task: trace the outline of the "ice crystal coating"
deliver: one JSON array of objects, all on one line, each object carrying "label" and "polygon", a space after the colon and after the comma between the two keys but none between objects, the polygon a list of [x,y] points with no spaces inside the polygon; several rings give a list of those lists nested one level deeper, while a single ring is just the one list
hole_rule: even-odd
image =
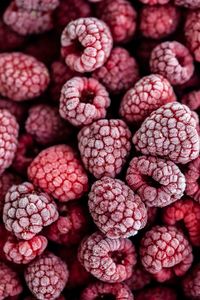
[{"label": "ice crystal coating", "polygon": [[16,272],[14,271],[3,262],[0,262],[0,274],[1,282],[0,295],[0,299],[3,300],[8,297],[10,296],[10,297],[19,295],[22,291],[23,289],[20,281],[18,276]]},{"label": "ice crystal coating", "polygon": [[30,11],[34,10],[43,11],[50,11],[55,9],[59,4],[59,0],[24,0],[15,0],[17,7]]},{"label": "ice crystal coating", "polygon": [[191,197],[196,201],[199,203],[200,203],[200,179],[199,181],[200,175],[200,156],[198,156],[198,157],[187,165],[187,168],[185,173],[186,183],[186,194]]}]

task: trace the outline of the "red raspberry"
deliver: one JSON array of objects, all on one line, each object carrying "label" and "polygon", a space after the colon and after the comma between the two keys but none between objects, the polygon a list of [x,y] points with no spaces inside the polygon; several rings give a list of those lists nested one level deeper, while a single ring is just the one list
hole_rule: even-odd
[{"label": "red raspberry", "polygon": [[58,257],[51,253],[46,253],[41,256],[29,264],[25,271],[25,279],[28,286],[30,290],[37,299],[44,300],[52,300],[57,298],[60,294],[64,288],[67,282],[68,278],[68,269],[66,264]]},{"label": "red raspberry", "polygon": [[19,185],[13,185],[8,191],[5,197],[5,202],[3,214],[3,219],[5,226],[7,230],[14,233],[16,237],[21,239],[28,240],[33,237],[42,230],[44,226],[47,226],[58,219],[58,214],[57,207],[51,198],[47,194],[39,192],[34,190],[34,187],[31,183],[25,182]]},{"label": "red raspberry", "polygon": [[191,9],[196,9],[200,8],[200,4],[199,0],[176,0],[174,1],[175,5],[177,5],[181,6]]},{"label": "red raspberry", "polygon": [[131,189],[139,195],[141,199],[147,206],[164,207],[178,200],[183,196],[186,185],[185,178],[176,164],[169,160],[166,160],[151,156],[141,156],[139,157],[134,157],[131,161],[128,168],[126,176],[126,180]]},{"label": "red raspberry", "polygon": [[[39,299],[34,297],[34,296],[29,296],[24,299],[25,300],[36,300]],[[63,296],[61,295],[57,298],[55,299],[57,300],[65,300],[67,299]],[[11,298],[10,300],[12,300]]]},{"label": "red raspberry", "polygon": [[13,101],[8,99],[0,98],[0,109],[7,109],[11,114],[15,116],[16,120],[20,123],[22,123],[23,120],[25,115],[26,110],[24,106],[20,103],[17,103]]},{"label": "red raspberry", "polygon": [[22,46],[24,42],[24,37],[23,37],[19,35],[15,32],[1,20],[0,21],[0,41],[4,41],[0,43],[0,51],[2,52],[6,51],[10,51],[17,48]]},{"label": "red raspberry", "polygon": [[152,278],[152,275],[146,271],[142,265],[138,264],[137,265],[133,267],[133,269],[132,276],[127,280],[125,282],[130,289],[134,291],[142,289],[151,282]]},{"label": "red raspberry", "polygon": [[171,0],[140,0],[140,2],[142,2],[144,4],[153,5],[157,5],[158,4],[163,5],[169,2]]},{"label": "red raspberry", "polygon": [[104,65],[93,73],[93,77],[97,79],[106,87],[108,91],[114,94],[117,94],[125,91],[133,85],[139,77],[139,68],[137,63],[134,57],[130,56],[129,52],[125,48],[119,47],[115,47],[111,52],[110,56]]},{"label": "red raspberry", "polygon": [[188,299],[200,299],[200,284],[199,286],[200,278],[200,264],[198,263],[193,269],[189,271],[189,272],[184,279],[182,284],[185,295],[187,298]]},{"label": "red raspberry", "polygon": [[147,220],[147,211],[144,205],[139,196],[134,194],[132,190],[122,181],[117,179],[113,179],[108,177],[104,177],[92,184],[91,190],[88,196],[88,204],[91,216],[92,216],[95,223],[100,230],[108,237],[112,239],[115,238],[125,238],[136,235],[138,231],[145,227]]},{"label": "red raspberry", "polygon": [[157,286],[155,287],[151,287],[141,291],[136,295],[135,300],[177,300],[177,296],[175,292],[175,291],[170,288],[163,286]]},{"label": "red raspberry", "polygon": [[179,85],[184,83],[188,81],[192,76],[194,69],[193,59],[187,48],[183,45],[178,42],[174,41],[171,42],[167,41],[160,44],[154,48],[151,54],[150,61],[150,68],[152,73],[157,73],[163,76],[168,79],[171,84],[175,85]]},{"label": "red raspberry", "polygon": [[37,60],[33,57],[19,52],[15,52],[11,53],[6,53],[0,54],[0,93],[4,96],[16,101],[28,100],[40,96],[45,90],[49,82],[49,74],[47,69],[45,65]]},{"label": "red raspberry", "polygon": [[21,293],[23,289],[20,281],[18,276],[16,272],[12,270],[12,269],[2,262],[0,262],[0,274],[1,282],[0,295],[0,299],[2,300],[10,296],[14,296],[19,294]]},{"label": "red raspberry", "polygon": [[177,163],[185,164],[189,162],[197,157],[199,153],[199,138],[198,133],[196,129],[196,121],[188,107],[179,103],[173,102],[175,103],[169,103],[159,108],[155,111],[151,113],[149,117],[145,119],[140,128],[135,134],[133,138],[133,142],[135,145],[136,149],[146,155],[149,155],[165,157]]},{"label": "red raspberry", "polygon": [[97,80],[93,78],[79,77],[74,77],[65,83],[61,90],[60,102],[60,106],[59,110],[61,117],[69,121],[72,125],[77,126],[89,125],[94,121],[100,119],[105,118],[106,114],[106,111],[110,104],[110,100],[109,95],[104,86],[100,84]]},{"label": "red raspberry", "polygon": [[86,172],[83,168],[81,163],[73,149],[69,146],[65,145],[55,145],[44,150],[40,152],[32,162],[28,169],[28,176],[35,186],[37,186],[57,199],[62,202],[78,199],[87,191],[88,187],[88,180]]},{"label": "red raspberry", "polygon": [[121,282],[127,279],[131,276],[133,267],[136,263],[136,254],[134,246],[129,239],[111,239],[104,237],[101,233],[97,232],[87,238],[83,240],[79,247],[79,255],[78,253],[79,260],[84,267],[89,272],[94,276],[102,281],[110,283]]},{"label": "red raspberry", "polygon": [[100,67],[105,63],[109,56],[111,51],[113,42],[111,34],[109,29],[107,25],[102,21],[92,17],[87,18],[80,18],[70,22],[66,27],[63,32],[61,36],[61,51],[67,65],[73,70],[82,73],[87,72],[91,72]]},{"label": "red raspberry", "polygon": [[181,101],[182,103],[186,105],[192,110],[198,110],[200,107],[200,90],[196,90],[198,91],[193,91],[188,93],[184,95]]},{"label": "red raspberry", "polygon": [[[6,261],[5,252],[4,254],[3,248],[5,244],[6,241],[10,235],[10,234],[5,228],[4,224],[1,224],[0,222],[0,238],[1,236],[0,241],[0,261]],[[1,300],[1,296],[0,298]]]},{"label": "red raspberry", "polygon": [[28,11],[36,10],[41,11],[47,11],[47,12],[55,9],[59,4],[59,0],[24,0],[15,0],[17,7]]},{"label": "red raspberry", "polygon": [[128,90],[124,96],[120,105],[120,114],[126,121],[130,123],[134,123],[144,121],[145,118],[149,116],[151,112],[152,112],[161,106],[167,103],[176,101],[176,96],[170,83],[161,75],[152,74],[142,78],[136,83],[134,87]]},{"label": "red raspberry", "polygon": [[200,156],[198,156],[195,160],[191,162],[187,165],[187,169],[185,173],[186,183],[186,194],[191,197],[200,204]]},{"label": "red raspberry", "polygon": [[158,208],[156,207],[147,207],[147,226],[150,225],[155,222],[156,219],[158,214]]},{"label": "red raspberry", "polygon": [[106,120],[108,119],[102,119],[104,120],[99,120],[81,129],[78,135],[79,146],[79,150],[81,154],[82,160],[86,169],[87,169],[97,178],[104,176],[114,177],[121,172],[123,166],[130,151],[131,146],[130,142],[130,138],[131,134],[126,124],[122,120],[116,119]]},{"label": "red raspberry", "polygon": [[200,62],[200,10],[196,10],[198,11],[193,11],[189,12],[186,18],[185,26],[184,31],[188,46],[190,50],[194,57],[194,59],[198,62]]}]

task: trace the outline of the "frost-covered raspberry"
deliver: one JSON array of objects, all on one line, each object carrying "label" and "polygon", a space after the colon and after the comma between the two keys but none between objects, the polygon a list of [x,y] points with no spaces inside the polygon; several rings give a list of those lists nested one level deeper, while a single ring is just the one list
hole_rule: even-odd
[{"label": "frost-covered raspberry", "polygon": [[200,10],[195,10],[197,11],[193,11],[189,12],[186,18],[185,26],[184,31],[187,42],[187,44],[196,61],[200,62]]},{"label": "frost-covered raspberry", "polygon": [[195,90],[186,94],[184,94],[183,98],[181,100],[182,104],[184,104],[188,106],[191,110],[198,110],[200,107],[200,90]]},{"label": "frost-covered raspberry", "polygon": [[4,41],[0,43],[0,51],[2,52],[6,51],[10,51],[19,47],[23,46],[24,40],[25,40],[24,37],[18,34],[14,31],[1,20],[0,21],[0,41]]},{"label": "frost-covered raspberry", "polygon": [[198,157],[187,165],[187,168],[185,173],[186,183],[186,194],[191,197],[200,204],[200,156],[198,156]]},{"label": "frost-covered raspberry", "polygon": [[4,96],[16,101],[20,101],[27,100],[40,96],[44,92],[48,85],[49,81],[49,74],[47,69],[45,65],[33,57],[19,52],[13,52],[11,53],[4,53],[0,54],[0,93]]},{"label": "frost-covered raspberry", "polygon": [[200,1],[198,0],[175,0],[174,3],[174,4],[178,6],[182,6],[190,9],[196,9],[200,8]]},{"label": "frost-covered raspberry", "polygon": [[59,4],[59,0],[24,0],[15,0],[15,2],[18,8],[21,8],[28,11],[36,10],[41,11],[50,11],[55,9]]},{"label": "frost-covered raspberry", "polygon": [[141,152],[146,155],[149,155],[165,157],[177,163],[185,164],[198,157],[199,151],[199,138],[198,133],[196,129],[196,121],[192,113],[188,107],[179,103],[173,102],[175,103],[169,103],[164,105],[153,112],[151,114],[142,124],[139,130],[135,134],[133,138],[133,142],[137,150]]},{"label": "frost-covered raspberry", "polygon": [[125,48],[119,47],[114,47],[108,59],[104,65],[93,73],[93,77],[97,79],[106,87],[108,91],[114,94],[117,94],[125,91],[133,85],[139,77],[139,68],[137,63],[134,57],[130,56],[129,52]]},{"label": "frost-covered raspberry", "polygon": [[0,299],[3,300],[8,297],[10,296],[10,297],[18,295],[22,292],[23,289],[19,278],[16,272],[12,270],[12,269],[2,262],[0,262],[0,274],[1,282],[0,295]]},{"label": "frost-covered raspberry", "polygon": [[129,154],[131,146],[130,142],[130,138],[131,134],[125,122],[119,119],[103,119],[95,122],[90,125],[85,127],[81,129],[78,135],[79,149],[84,166],[88,170],[97,178],[104,176],[114,177],[119,174]]},{"label": "frost-covered raspberry", "polygon": [[5,197],[5,201],[3,213],[3,219],[6,229],[14,234],[18,238],[28,240],[35,236],[38,233],[46,226],[57,220],[58,216],[57,208],[55,204],[48,194],[42,193],[38,191],[34,190],[34,186],[29,182],[25,182],[19,185],[13,185],[8,191]]},{"label": "frost-covered raspberry", "polygon": [[112,239],[115,238],[125,238],[136,235],[138,231],[145,227],[147,220],[147,211],[144,205],[139,196],[134,194],[134,193],[124,182],[120,180],[107,177],[103,177],[92,185],[91,190],[88,196],[89,197],[88,202],[90,213],[95,223],[100,230],[108,237]]},{"label": "frost-covered raspberry", "polygon": [[0,109],[7,109],[11,114],[15,116],[16,120],[21,124],[24,119],[24,117],[26,112],[26,108],[22,103],[18,103],[8,99],[2,98],[0,98]]},{"label": "frost-covered raspberry", "polygon": [[189,271],[189,272],[184,279],[182,283],[183,290],[185,295],[187,298],[188,299],[196,299],[196,300],[200,299],[200,284],[199,286],[200,278],[200,264],[198,263],[193,269]]},{"label": "frost-covered raspberry", "polygon": [[153,5],[157,5],[158,4],[163,5],[169,2],[171,0],[138,0],[144,4]]},{"label": "frost-covered raspberry", "polygon": [[142,289],[151,282],[152,278],[152,275],[148,272],[145,269],[140,263],[137,263],[137,265],[133,267],[133,269],[131,277],[125,281],[126,285],[132,290],[134,291]]},{"label": "frost-covered raspberry", "polygon": [[163,76],[155,74],[151,74],[142,78],[135,84],[133,88],[129,89],[124,96],[120,105],[120,109],[119,111],[121,116],[129,123],[134,123],[144,121],[145,118],[149,116],[151,112],[152,112],[161,106],[167,103],[176,101],[176,96],[170,83]]},{"label": "frost-covered raspberry", "polygon": [[88,178],[86,173],[76,153],[70,146],[64,145],[55,145],[44,150],[40,152],[32,162],[28,169],[28,178],[32,181],[34,185],[40,188],[60,201],[63,202],[80,198],[88,189]]},{"label": "frost-covered raspberry", "polygon": [[94,276],[102,281],[110,283],[121,282],[127,279],[131,276],[133,267],[136,263],[136,254],[135,249],[132,243],[129,239],[110,239],[103,236],[103,234],[96,232],[87,238],[83,240],[79,247],[79,255],[78,253],[79,260],[84,267],[89,272]]},{"label": "frost-covered raspberry", "polygon": [[57,298],[60,294],[64,288],[67,282],[68,278],[68,269],[66,264],[58,257],[51,253],[46,253],[41,256],[29,264],[25,271],[25,279],[29,289],[37,299],[42,300],[53,300]]},{"label": "frost-covered raspberry", "polygon": [[80,18],[70,22],[66,27],[63,32],[61,36],[61,51],[67,65],[73,70],[82,73],[87,72],[91,72],[100,67],[105,63],[109,56],[111,51],[113,42],[111,34],[108,26],[102,21],[96,18],[90,17],[88,18]]},{"label": "frost-covered raspberry", "polygon": [[136,295],[135,300],[177,300],[177,296],[175,291],[173,289],[163,286],[157,286],[155,287],[150,287],[146,289],[141,291]]},{"label": "frost-covered raspberry", "polygon": [[178,85],[182,84],[186,82],[190,79],[193,74],[194,70],[193,58],[186,47],[180,43],[176,41],[168,41],[162,43],[155,47],[151,53],[150,62],[150,68],[152,73],[157,73],[163,76],[168,79],[170,83],[174,85]]}]

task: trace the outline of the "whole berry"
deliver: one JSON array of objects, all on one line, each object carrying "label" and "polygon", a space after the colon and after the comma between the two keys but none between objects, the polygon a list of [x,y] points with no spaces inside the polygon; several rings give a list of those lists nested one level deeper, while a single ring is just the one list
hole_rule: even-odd
[{"label": "whole berry", "polygon": [[22,285],[18,276],[16,272],[14,271],[3,262],[0,262],[0,274],[1,282],[0,295],[0,299],[3,300],[8,297],[13,297],[20,294],[22,291],[23,290]]},{"label": "whole berry", "polygon": [[199,0],[176,0],[174,1],[175,5],[180,6],[181,6],[191,9],[196,9],[200,8],[200,4]]},{"label": "whole berry", "polygon": [[189,299],[196,299],[196,300],[200,299],[200,288],[199,284],[200,276],[200,265],[199,263],[191,270],[190,270],[183,280],[182,285],[184,293],[188,300]]},{"label": "whole berry", "polygon": [[[195,10],[197,11],[192,11],[187,14],[186,19],[184,30],[186,40],[189,48],[194,57],[194,59],[198,62],[200,62],[200,19],[200,10]],[[200,3],[199,6],[200,8]]]},{"label": "whole berry", "polygon": [[55,9],[59,4],[59,0],[24,0],[15,0],[16,4],[18,8],[21,8],[28,11],[36,10],[41,11],[50,11]]},{"label": "whole berry", "polygon": [[186,194],[191,197],[200,204],[200,164],[200,156],[198,156],[198,157],[187,165],[187,168],[185,173],[186,183]]},{"label": "whole berry", "polygon": [[140,263],[136,263],[138,264],[135,266],[133,266],[132,276],[124,282],[132,291],[140,290],[142,289],[152,281],[152,275],[148,272],[145,269]]},{"label": "whole berry", "polygon": [[14,31],[1,20],[0,21],[0,40],[4,42],[0,44],[0,51],[2,52],[6,51],[10,51],[12,50],[20,47],[23,46],[25,39],[24,37],[18,34]]},{"label": "whole berry", "polygon": [[198,110],[200,107],[200,90],[196,90],[192,91],[188,93],[184,94],[184,95],[181,100],[181,103],[186,105],[192,110]]},{"label": "whole berry", "polygon": [[150,287],[144,290],[142,290],[136,295],[135,300],[177,300],[177,296],[176,292],[172,289],[168,287],[162,286],[158,286],[154,287]]}]

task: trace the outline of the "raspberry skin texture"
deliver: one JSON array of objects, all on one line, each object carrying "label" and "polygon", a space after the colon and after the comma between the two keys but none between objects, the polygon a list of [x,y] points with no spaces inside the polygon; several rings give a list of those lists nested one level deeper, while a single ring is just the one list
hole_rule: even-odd
[{"label": "raspberry skin texture", "polygon": [[180,43],[176,41],[167,41],[162,43],[157,46],[152,50],[149,63],[150,67],[152,73],[157,73],[165,77],[173,85],[180,85],[186,83],[192,77],[194,70],[193,58],[188,50],[185,46]]},{"label": "raspberry skin texture", "polygon": [[176,163],[185,164],[193,160],[198,157],[199,153],[199,138],[198,133],[196,129],[196,121],[192,113],[188,107],[179,103],[173,102],[175,103],[169,103],[164,105],[153,112],[145,120],[142,124],[140,128],[133,137],[133,142],[137,150],[141,152],[145,155],[160,156],[168,159]]},{"label": "raspberry skin texture", "polygon": [[37,299],[42,300],[53,300],[60,296],[60,294],[64,288],[67,282],[69,274],[67,266],[61,259],[53,254],[48,252],[43,254],[43,255],[36,259],[27,266],[24,276],[29,289]]},{"label": "raspberry skin texture", "polygon": [[200,37],[200,10],[195,10],[197,11],[192,11],[187,14],[184,29],[185,36],[187,43],[188,47],[193,55],[195,60],[198,62],[200,62]]},{"label": "raspberry skin texture", "polygon": [[80,263],[84,266],[86,270],[98,279],[105,282],[110,283],[114,283],[121,282],[127,279],[131,276],[133,267],[136,263],[136,254],[134,246],[129,239],[111,239],[104,237],[101,233],[97,232],[87,238],[83,240],[79,247],[79,251],[78,256]]},{"label": "raspberry skin texture", "polygon": [[107,177],[103,177],[92,185],[91,190],[88,196],[88,202],[89,210],[94,222],[97,226],[106,236],[111,239],[122,238],[127,238],[136,235],[138,231],[145,227],[147,220],[147,211],[145,206],[138,195],[135,195],[133,191],[122,181],[120,180]]},{"label": "raspberry skin texture", "polygon": [[176,96],[171,85],[167,79],[160,75],[152,74],[147,76],[143,77],[138,81],[136,83],[133,88],[129,89],[124,96],[121,103],[119,112],[123,119],[127,122],[132,124],[144,121],[146,117],[147,117],[155,110],[164,104],[176,101]]},{"label": "raspberry skin texture", "polygon": [[26,108],[21,104],[23,103],[18,103],[8,99],[4,98],[0,98],[0,109],[5,109],[9,111],[12,115],[14,115],[18,123],[22,123],[23,122],[26,111]]},{"label": "raspberry skin texture", "polygon": [[200,179],[199,181],[200,175],[200,156],[198,156],[198,157],[187,165],[187,168],[185,173],[186,183],[186,191],[185,189],[186,195],[191,197],[200,204]]},{"label": "raspberry skin texture", "polygon": [[69,122],[75,126],[82,126],[90,124],[96,120],[100,119],[105,118],[107,109],[110,105],[110,100],[109,95],[104,86],[100,84],[97,80],[93,78],[79,77],[73,77],[64,84],[61,90],[60,103],[59,110],[61,117]]},{"label": "raspberry skin texture", "polygon": [[46,89],[49,83],[49,74],[47,69],[45,65],[33,57],[19,52],[13,52],[11,53],[4,53],[0,54],[0,93],[5,97],[7,97],[15,101],[20,101],[32,99],[41,95]]},{"label": "raspberry skin texture", "polygon": [[136,295],[135,300],[177,300],[177,296],[174,290],[170,288],[163,286],[158,286],[154,287],[151,287],[141,291]]},{"label": "raspberry skin texture", "polygon": [[167,4],[170,0],[140,0],[141,3],[149,5],[159,5],[157,4],[163,5]]},{"label": "raspberry skin texture", "polygon": [[66,202],[70,200],[75,200],[81,197],[88,189],[88,178],[86,173],[77,155],[73,149],[69,146],[65,145],[57,145],[47,148],[39,153],[32,162],[27,171],[29,179],[33,182],[34,185],[40,188],[58,200],[62,202]]},{"label": "raspberry skin texture", "polygon": [[125,122],[119,119],[103,119],[95,122],[88,126],[83,127],[78,134],[78,145],[82,160],[85,167],[90,172],[98,179],[103,176],[114,177],[121,172],[122,167],[125,163],[130,151],[131,146],[130,141],[131,133]]},{"label": "raspberry skin texture", "polygon": [[200,8],[200,1],[198,0],[175,0],[174,3],[177,6],[182,6],[189,9],[196,9]]},{"label": "raspberry skin texture", "polygon": [[200,278],[200,265],[199,263],[191,270],[190,270],[183,280],[182,285],[184,292],[184,293],[188,300],[189,299],[196,299],[196,300],[200,299],[200,288],[199,284]]},{"label": "raspberry skin texture", "polygon": [[14,31],[1,20],[0,21],[0,40],[4,42],[0,44],[0,51],[2,52],[6,51],[10,51],[20,47],[24,45],[25,39],[24,37],[18,34]]},{"label": "raspberry skin texture", "polygon": [[48,194],[37,192],[32,184],[28,182],[25,182],[19,185],[13,185],[8,191],[5,197],[5,202],[3,212],[3,219],[6,229],[14,234],[17,238],[26,240],[30,240],[32,238],[43,229],[43,227],[50,225],[52,222],[56,221],[58,217],[58,213],[56,205],[53,201]]},{"label": "raspberry skin texture", "polygon": [[139,263],[137,265],[133,267],[133,269],[132,276],[128,279],[125,282],[126,285],[133,291],[141,290],[142,289],[152,281],[152,275],[145,270],[143,266]]},{"label": "raspberry skin texture", "polygon": [[71,70],[76,71],[80,73],[91,72],[102,66],[108,58],[112,49],[113,44],[113,40],[110,31],[109,27],[102,21],[96,18],[89,17],[87,18],[80,18],[70,22],[65,28],[62,33],[61,38],[61,52],[62,56],[65,60],[65,62]]},{"label": "raspberry skin texture", "polygon": [[24,0],[15,0],[17,7],[28,11],[36,10],[37,11],[46,11],[46,12],[54,10],[59,4],[59,0]]},{"label": "raspberry skin texture", "polygon": [[190,92],[186,94],[185,93],[181,100],[181,103],[188,106],[191,110],[198,110],[200,107],[200,90],[195,90]]}]

